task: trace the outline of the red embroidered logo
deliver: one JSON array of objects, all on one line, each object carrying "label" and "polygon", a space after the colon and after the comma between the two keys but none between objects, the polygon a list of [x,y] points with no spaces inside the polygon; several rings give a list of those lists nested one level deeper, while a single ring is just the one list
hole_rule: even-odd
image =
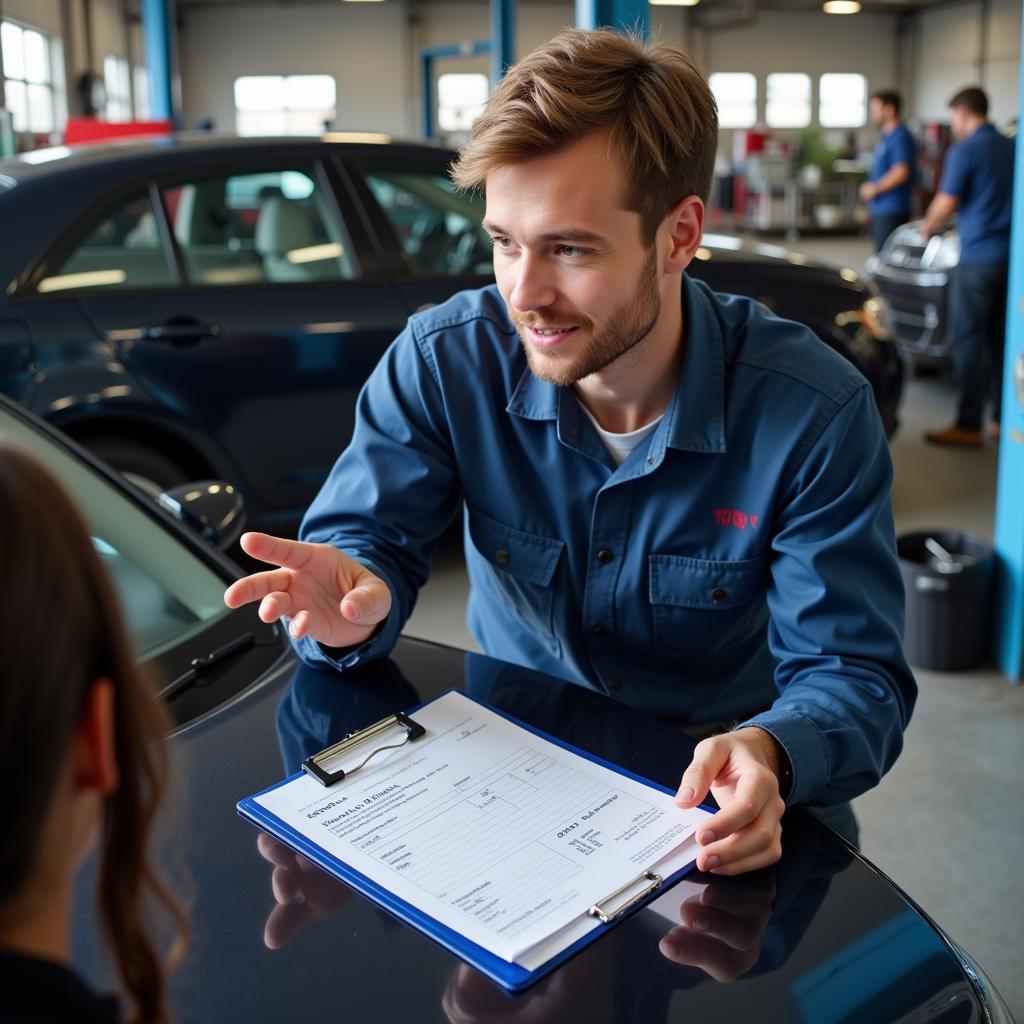
[{"label": "red embroidered logo", "polygon": [[744,531],[749,526],[756,527],[760,517],[754,515],[750,515],[734,509],[714,509],[715,524],[719,526],[732,526]]}]

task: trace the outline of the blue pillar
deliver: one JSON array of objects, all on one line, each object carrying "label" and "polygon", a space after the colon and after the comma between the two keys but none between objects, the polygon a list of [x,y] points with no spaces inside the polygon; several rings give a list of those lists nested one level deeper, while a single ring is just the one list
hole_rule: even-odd
[{"label": "blue pillar", "polygon": [[[1024,675],[1024,403],[1024,244],[1024,133],[1018,133],[1016,143],[1015,180],[1007,313],[1006,358],[1004,366],[1002,417],[1002,441],[1000,446],[996,512],[995,541],[999,564],[995,655],[1004,673],[1013,680],[1020,681]],[[1024,104],[1024,67],[1022,63],[1018,109]],[[1018,374],[1021,390],[1017,385]]]},{"label": "blue pillar", "polygon": [[146,63],[150,85],[150,104],[152,118],[177,118],[174,106],[172,43],[172,30],[175,14],[175,0],[142,0],[142,20]]},{"label": "blue pillar", "polygon": [[491,87],[496,86],[503,76],[506,70],[514,61],[515,39],[515,0],[490,0]]},{"label": "blue pillar", "polygon": [[633,31],[646,40],[649,33],[649,17],[647,0],[575,0],[575,23],[577,28],[592,29],[600,27],[608,27],[621,31]]}]

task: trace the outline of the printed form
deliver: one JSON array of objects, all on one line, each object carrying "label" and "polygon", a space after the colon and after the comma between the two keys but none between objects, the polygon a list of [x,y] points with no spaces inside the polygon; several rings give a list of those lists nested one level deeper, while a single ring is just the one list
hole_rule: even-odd
[{"label": "printed form", "polygon": [[[532,969],[599,924],[586,911],[647,870],[667,876],[695,859],[695,828],[708,811],[679,809],[668,795],[546,741],[454,691],[411,714],[428,732],[422,738],[380,755],[346,779],[328,788],[305,775],[254,799],[261,806],[332,855],[467,938],[504,959]],[[356,748],[351,757],[361,759],[367,751]]]}]

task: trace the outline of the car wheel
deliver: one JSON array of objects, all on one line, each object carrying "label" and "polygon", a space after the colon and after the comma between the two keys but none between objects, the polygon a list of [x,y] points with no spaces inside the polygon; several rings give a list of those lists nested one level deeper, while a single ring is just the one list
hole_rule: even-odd
[{"label": "car wheel", "polygon": [[85,440],[84,447],[92,454],[118,472],[136,486],[154,498],[167,489],[188,482],[189,476],[183,468],[159,451],[135,442],[111,437],[98,437]]}]

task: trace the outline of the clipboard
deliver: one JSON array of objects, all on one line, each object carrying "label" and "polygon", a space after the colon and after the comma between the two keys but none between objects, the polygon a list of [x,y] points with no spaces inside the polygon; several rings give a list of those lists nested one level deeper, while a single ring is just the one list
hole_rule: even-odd
[{"label": "clipboard", "polygon": [[[597,926],[534,969],[504,959],[472,941],[331,854],[259,804],[257,799],[307,774],[326,786],[342,782],[382,751],[414,742],[426,733],[413,717],[429,701],[405,712],[400,712],[353,733],[303,761],[300,771],[236,803],[238,814],[291,848],[402,921],[410,925],[510,992],[520,992],[530,987],[666,891],[695,867],[695,858],[666,877],[646,870],[592,905],[585,913],[599,921]],[[453,688],[445,693],[455,692],[529,733],[589,761],[661,793],[672,795],[674,791],[529,725],[486,702]],[[331,771],[328,764],[340,755],[358,750],[366,756],[348,771]],[[406,732],[401,742],[383,743],[384,735],[397,728]],[[714,814],[715,809],[701,803],[700,808]]]}]

